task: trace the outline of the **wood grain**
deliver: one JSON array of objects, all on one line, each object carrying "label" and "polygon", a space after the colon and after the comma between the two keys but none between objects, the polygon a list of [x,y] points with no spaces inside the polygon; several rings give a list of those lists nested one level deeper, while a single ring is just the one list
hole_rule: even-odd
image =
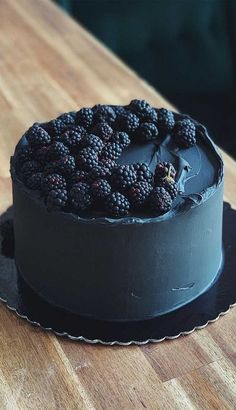
[{"label": "wood grain", "polygon": [[[50,333],[31,326],[8,310],[4,305],[0,305],[0,409],[8,410],[23,409],[163,409],[236,409],[236,308],[218,321],[202,330],[176,340],[139,347],[107,347],[82,344],[59,338]],[[11,203],[11,185],[9,175],[9,158],[21,134],[32,122],[48,119],[64,111],[99,102],[126,103],[132,98],[146,98],[156,106],[172,107],[161,95],[125,65],[86,31],[48,0],[0,0],[0,209],[2,213]],[[223,153],[226,171],[225,186],[225,197],[236,208],[236,165],[229,155]]]}]

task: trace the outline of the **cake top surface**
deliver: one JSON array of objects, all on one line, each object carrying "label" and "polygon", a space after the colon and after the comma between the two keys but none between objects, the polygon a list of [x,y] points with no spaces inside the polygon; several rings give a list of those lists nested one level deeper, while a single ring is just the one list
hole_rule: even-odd
[{"label": "cake top surface", "polygon": [[160,221],[199,204],[213,194],[223,177],[223,164],[215,146],[204,127],[186,115],[177,114],[163,108],[157,110],[144,100],[132,100],[127,106],[96,105],[91,108],[83,108],[76,112],[65,113],[46,123],[35,123],[26,132],[18,143],[11,164],[12,178],[49,212],[62,212],[76,217],[83,221],[122,222],[142,222],[155,219]]}]

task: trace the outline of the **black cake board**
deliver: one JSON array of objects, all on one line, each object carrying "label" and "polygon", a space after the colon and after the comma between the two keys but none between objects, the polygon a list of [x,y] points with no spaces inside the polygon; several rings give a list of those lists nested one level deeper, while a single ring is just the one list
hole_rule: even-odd
[{"label": "black cake board", "polygon": [[17,271],[14,260],[14,237],[12,221],[12,207],[0,216],[0,250],[0,300],[6,303],[6,306],[28,322],[45,330],[53,331],[56,335],[68,337],[73,340],[91,343],[98,343],[110,345],[126,345],[135,344],[139,345],[151,342],[160,342],[166,339],[174,339],[182,335],[187,335],[195,330],[200,329],[215,321],[222,315],[228,312],[230,308],[236,305],[236,211],[232,209],[228,203],[224,203],[223,231],[224,263],[222,272],[208,291],[190,303],[175,311],[149,320],[134,322],[109,322],[90,319],[79,316],[53,306],[42,299],[27,285]]}]

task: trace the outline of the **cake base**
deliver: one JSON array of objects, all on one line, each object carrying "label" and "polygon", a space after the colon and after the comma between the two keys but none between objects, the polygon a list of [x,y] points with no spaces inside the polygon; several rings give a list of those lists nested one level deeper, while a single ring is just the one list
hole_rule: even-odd
[{"label": "cake base", "polygon": [[[27,285],[17,271],[14,260],[13,232],[10,225],[2,229],[0,261],[0,300],[6,303],[7,307],[32,324],[37,325],[44,329],[53,331],[56,335],[65,336],[73,340],[91,343],[99,343],[111,345],[120,344],[118,345],[144,344],[150,342],[158,342],[168,339],[175,339],[181,335],[185,335],[202,328],[215,321],[222,315],[228,312],[230,308],[236,304],[236,211],[231,208],[229,204],[224,203],[223,228],[224,264],[222,271],[211,287],[206,292],[190,303],[172,312],[149,320],[134,322],[108,322],[84,318],[54,307],[43,300]],[[2,215],[0,221],[3,228],[3,223],[12,217],[11,207],[6,213]]]}]

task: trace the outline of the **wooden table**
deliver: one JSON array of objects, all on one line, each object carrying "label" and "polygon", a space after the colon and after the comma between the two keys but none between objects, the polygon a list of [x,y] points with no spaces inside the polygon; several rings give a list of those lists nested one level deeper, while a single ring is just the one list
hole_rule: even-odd
[{"label": "wooden table", "polygon": [[[228,314],[206,328],[175,340],[141,347],[108,347],[78,343],[58,337],[30,325],[16,316],[1,303],[0,308],[0,409],[95,409],[236,409],[236,308],[231,310]],[[54,5],[46,0],[0,0],[0,200],[0,210],[4,211],[11,203],[11,184],[9,176],[9,158],[19,137],[32,122],[48,119],[63,111],[100,102],[125,103],[135,97],[145,98],[157,106],[170,106],[160,95],[82,28]],[[236,165],[228,155],[224,154],[226,170],[225,198],[236,206]]]}]

